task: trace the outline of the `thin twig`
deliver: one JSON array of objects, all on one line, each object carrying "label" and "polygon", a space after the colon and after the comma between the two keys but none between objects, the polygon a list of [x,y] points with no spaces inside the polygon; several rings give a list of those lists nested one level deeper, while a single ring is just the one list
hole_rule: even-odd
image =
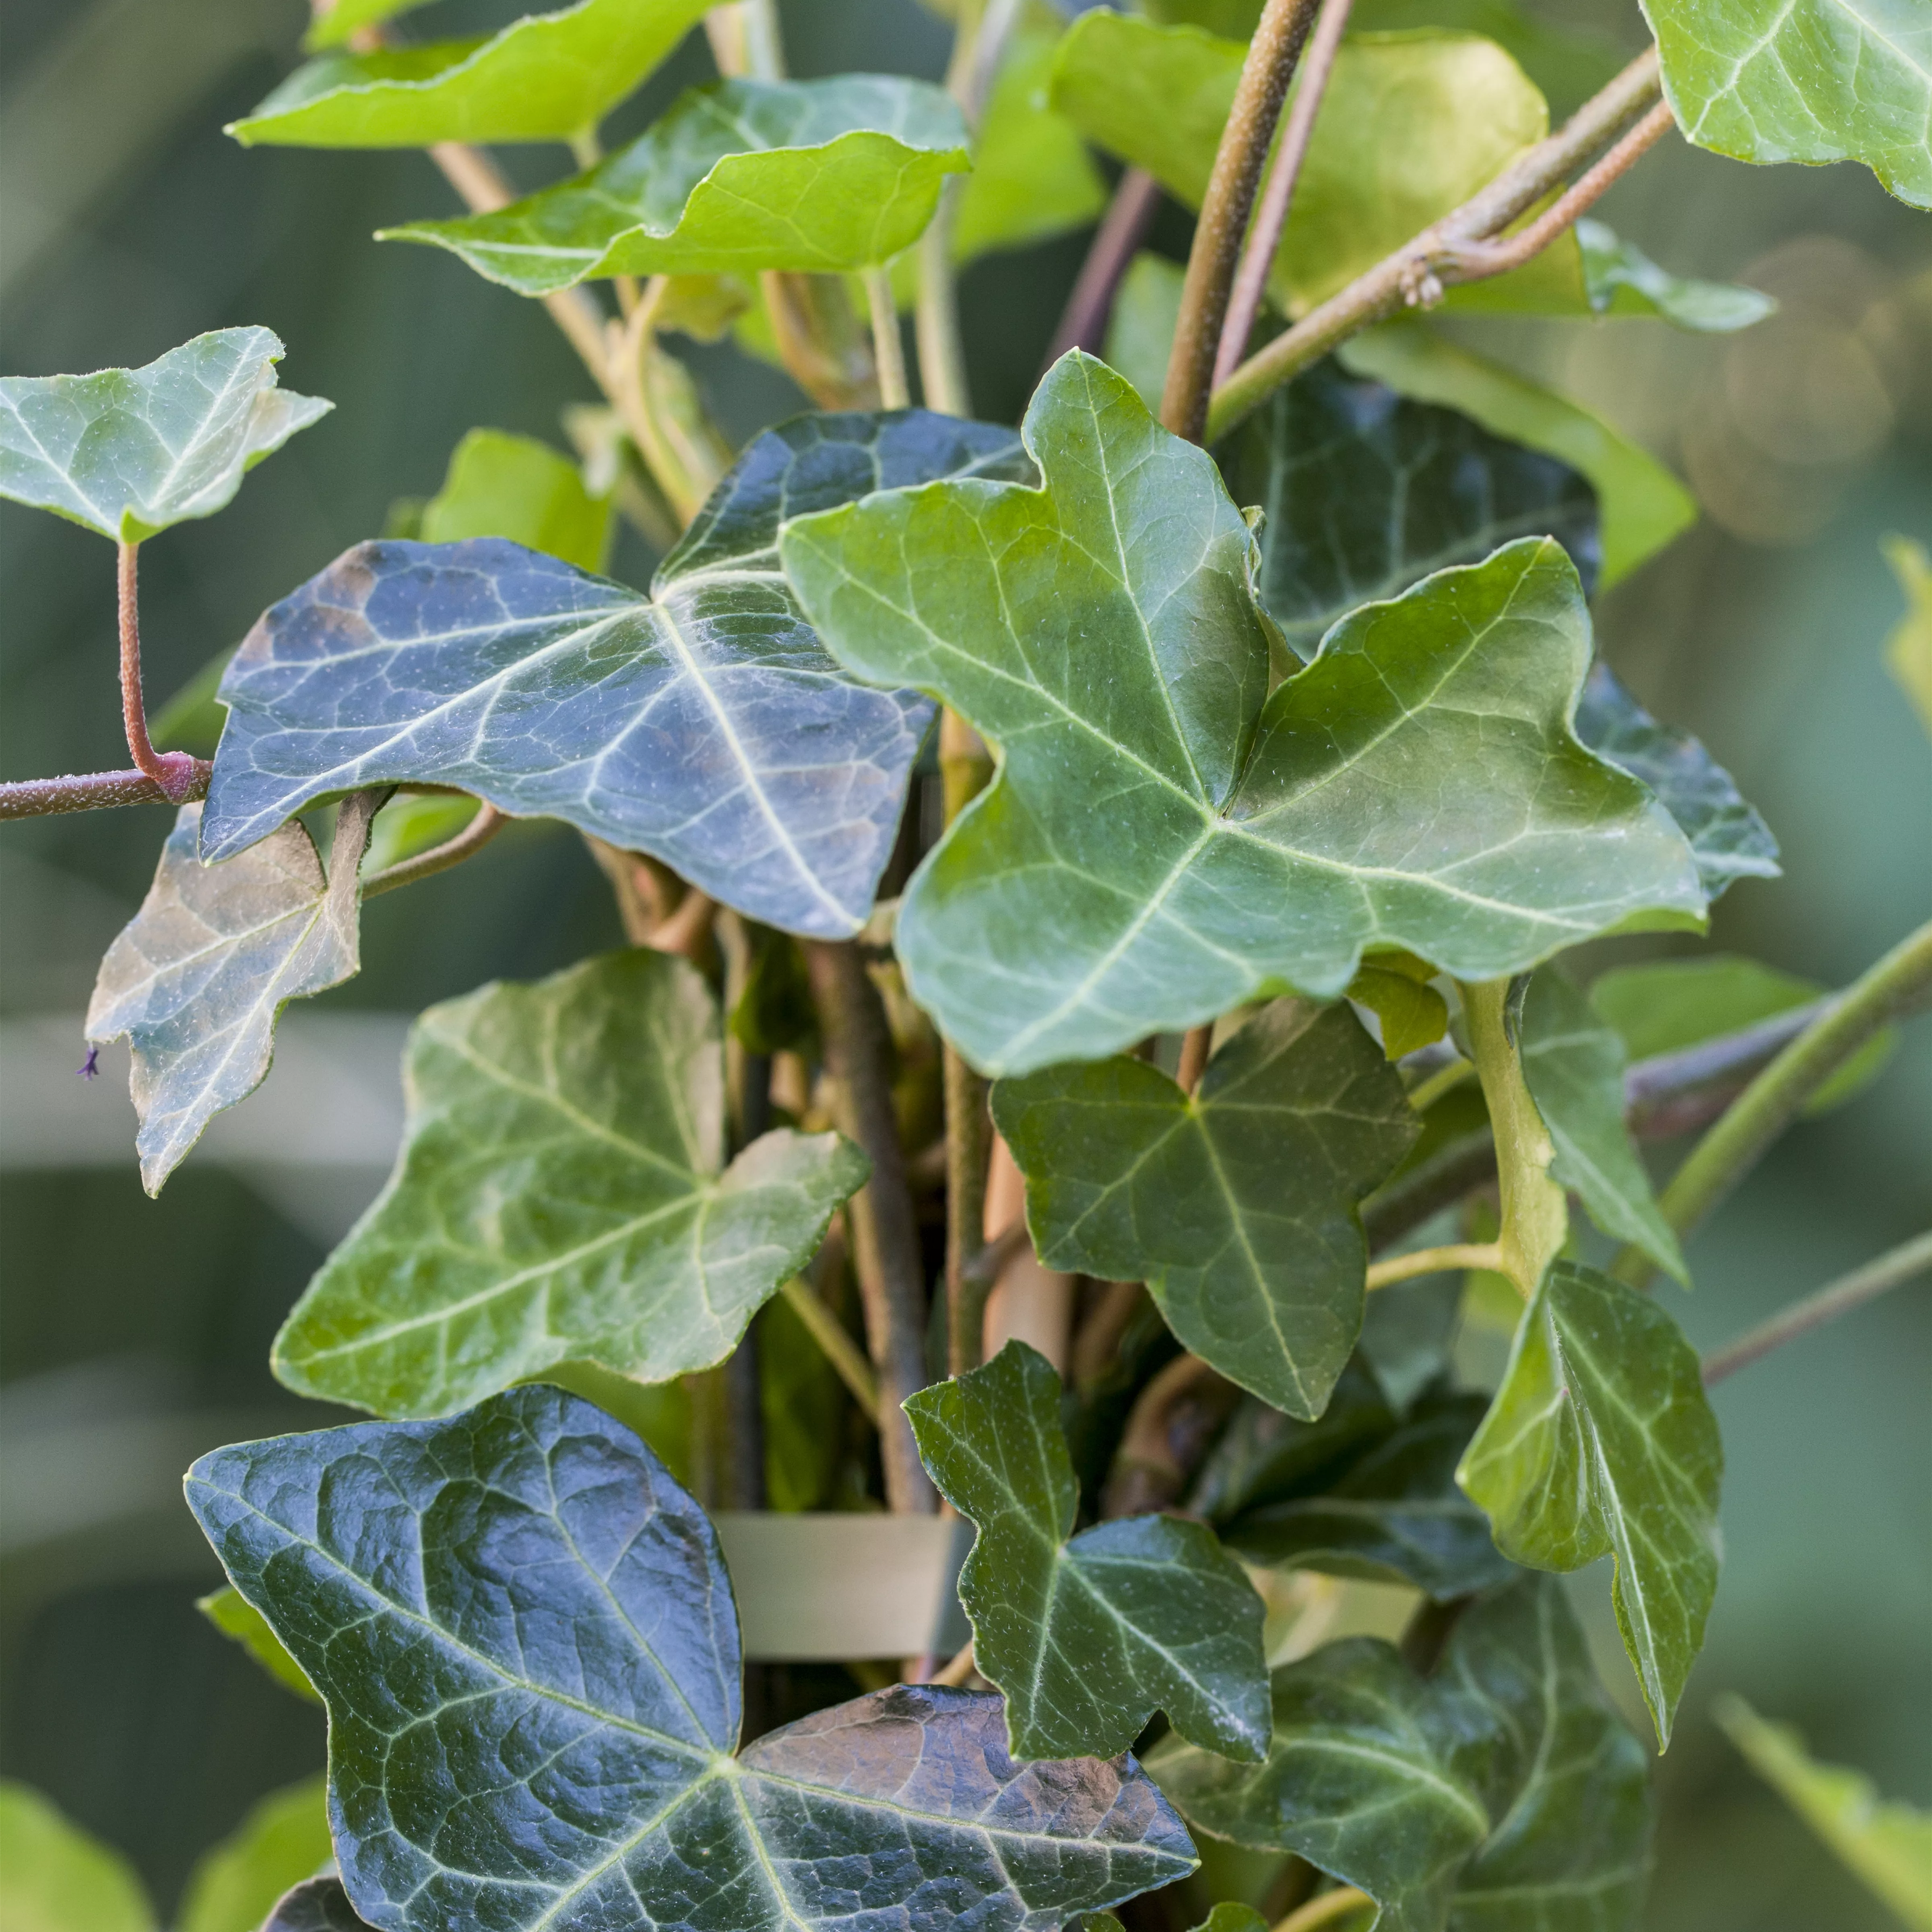
[{"label": "thin twig", "polygon": [[1363,328],[1426,299],[1460,248],[1496,236],[1648,114],[1660,96],[1658,57],[1654,46],[1637,58],[1573,116],[1561,130],[1532,148],[1462,205],[1415,236],[1245,361],[1214,393],[1208,416],[1206,439],[1216,442],[1293,376]]},{"label": "thin twig", "polygon": [[0,783],[0,820],[140,804],[188,802],[206,796],[213,769],[210,762],[194,758],[191,779],[172,797],[144,772],[132,769]]},{"label": "thin twig", "polygon": [[1216,388],[1225,382],[1245,356],[1285,229],[1293,194],[1348,20],[1353,0],[1323,0],[1301,63],[1299,86],[1288,107],[1277,149],[1235,276],[1216,356],[1213,380]]},{"label": "thin twig", "polygon": [[1634,1133],[1646,1138],[1664,1138],[1708,1124],[1760,1070],[1827,1010],[1835,996],[1826,994],[1744,1028],[1636,1062],[1627,1069],[1624,1078],[1625,1118]]},{"label": "thin twig", "polygon": [[945,1141],[947,1218],[946,1252],[949,1373],[956,1376],[978,1366],[982,1357],[985,1305],[998,1269],[982,1279],[972,1270],[982,1250],[982,1240],[993,1131],[988,1108],[988,1084],[949,1041],[944,1046],[942,1072],[946,1125]]},{"label": "thin twig", "polygon": [[910,397],[902,334],[890,272],[884,267],[875,266],[864,270],[862,278],[866,292],[881,404],[886,410],[904,409],[910,406]]},{"label": "thin twig", "polygon": [[1371,1291],[1428,1274],[1471,1270],[1498,1270],[1502,1263],[1500,1248],[1496,1243],[1450,1244],[1406,1253],[1372,1264],[1366,1271],[1365,1288]]},{"label": "thin twig", "polygon": [[1312,20],[1316,0],[1267,0],[1240,73],[1230,113],[1222,131],[1190,251],[1160,411],[1162,424],[1177,434],[1199,442],[1206,425],[1216,351],[1240,250],[1287,88]]},{"label": "thin twig", "polygon": [[1110,316],[1118,289],[1157,211],[1162,192],[1159,182],[1144,170],[1131,166],[1123,173],[1108,207],[1096,232],[1064,308],[1042,368],[1048,367],[1071,349],[1081,348],[1097,354],[1103,349]]},{"label": "thin twig", "polygon": [[1713,1385],[1784,1343],[1846,1313],[1932,1269],[1932,1230],[1928,1230],[1801,1300],[1704,1358],[1702,1377],[1706,1386]]},{"label": "thin twig", "polygon": [[1323,1894],[1300,1906],[1277,1923],[1272,1932],[1316,1932],[1316,1928],[1335,1928],[1338,1922],[1352,1916],[1372,1914],[1378,1910],[1374,1901],[1367,1894],[1353,1886],[1346,1886]]},{"label": "thin twig", "polygon": [[1190,1029],[1184,1036],[1175,1078],[1183,1092],[1191,1095],[1197,1090],[1210,1056],[1213,1026],[1211,1023]]},{"label": "thin twig", "polygon": [[185,752],[158,753],[151,742],[146,718],[138,608],[138,543],[122,540],[118,547],[118,608],[119,640],[119,674],[126,739],[136,766],[173,803],[185,802],[195,780],[198,761]]},{"label": "thin twig", "polygon": [[451,838],[422,853],[380,870],[362,881],[360,895],[364,900],[458,866],[486,846],[508,822],[508,816],[484,802],[467,825]]},{"label": "thin twig", "polygon": [[1476,1076],[1474,1064],[1458,1056],[1420,1081],[1408,1091],[1408,1097],[1412,1109],[1418,1114],[1424,1112],[1438,1100]]},{"label": "thin twig", "polygon": [[1014,1220],[992,1239],[978,1248],[962,1265],[962,1278],[983,1291],[990,1288],[1003,1274],[1008,1264],[1030,1244],[1030,1234],[1024,1218]]},{"label": "thin twig", "polygon": [[927,1681],[932,1684],[956,1688],[964,1685],[974,1674],[976,1668],[974,1643],[969,1640],[959,1652],[944,1666],[933,1673]]},{"label": "thin twig", "polygon": [[1100,1514],[1108,1520],[1158,1511],[1178,1503],[1200,1462],[1240,1400],[1241,1390],[1196,1356],[1183,1354],[1156,1374],[1135,1400],[1106,1480]]},{"label": "thin twig", "polygon": [[878,1381],[866,1357],[836,1313],[804,1280],[794,1276],[782,1284],[779,1294],[806,1328],[869,1420],[878,1416],[880,1403]]},{"label": "thin twig", "polygon": [[880,1380],[877,1414],[888,1503],[896,1514],[932,1514],[938,1504],[901,1404],[924,1384],[925,1283],[922,1252],[890,1081],[890,1038],[882,1002],[857,947],[850,942],[807,941],[803,949],[833,1087],[838,1128],[865,1152],[872,1164],[870,1177],[848,1205],[854,1264],[860,1287],[869,1354]]}]

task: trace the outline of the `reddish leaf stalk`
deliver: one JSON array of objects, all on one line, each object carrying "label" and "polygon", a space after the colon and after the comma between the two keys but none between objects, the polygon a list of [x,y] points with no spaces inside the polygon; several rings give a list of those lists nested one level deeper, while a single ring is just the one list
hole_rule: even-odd
[{"label": "reddish leaf stalk", "polygon": [[200,761],[182,752],[158,753],[152,744],[146,719],[138,611],[138,544],[122,540],[118,547],[118,590],[120,681],[126,739],[136,768],[157,786],[167,801],[177,804],[186,802],[196,782]]}]

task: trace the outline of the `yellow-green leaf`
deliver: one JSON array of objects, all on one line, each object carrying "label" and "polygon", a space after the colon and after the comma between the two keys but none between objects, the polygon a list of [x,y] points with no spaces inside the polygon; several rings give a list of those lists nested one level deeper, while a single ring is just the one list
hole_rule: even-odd
[{"label": "yellow-green leaf", "polygon": [[1885,539],[1883,548],[1906,599],[1906,613],[1891,634],[1885,649],[1888,668],[1918,712],[1929,732],[1932,734],[1932,560],[1922,544],[1894,535]]},{"label": "yellow-green leaf", "polygon": [[39,1794],[22,1784],[0,1783],[0,1925],[7,1932],[155,1932],[155,1917],[134,1873],[119,1854],[82,1831]]},{"label": "yellow-green leaf", "polygon": [[486,536],[506,538],[596,574],[604,569],[613,532],[613,506],[610,495],[591,494],[578,466],[536,439],[484,428],[469,431],[453,453],[442,488],[424,506],[417,535],[424,542],[440,543]]}]

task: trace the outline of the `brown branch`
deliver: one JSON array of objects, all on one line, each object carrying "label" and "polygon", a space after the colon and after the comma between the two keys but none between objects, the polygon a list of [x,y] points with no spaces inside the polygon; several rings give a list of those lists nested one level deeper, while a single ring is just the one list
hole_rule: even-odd
[{"label": "brown branch", "polygon": [[[1410,240],[1244,362],[1213,394],[1205,432],[1210,443],[1219,440],[1291,377],[1363,328],[1427,299],[1447,267],[1453,278],[1457,250],[1498,236],[1650,113],[1660,97],[1658,58],[1654,46],[1634,60],[1552,136],[1538,143],[1463,204]],[[1460,277],[1474,280],[1494,270]]]},{"label": "brown branch", "polygon": [[1192,1095],[1198,1088],[1209,1060],[1211,1051],[1213,1024],[1210,1023],[1190,1029],[1184,1036],[1175,1080],[1183,1092]]},{"label": "brown branch", "polygon": [[1130,166],[1122,176],[1106,214],[1095,233],[1045,358],[1042,370],[1076,347],[1097,354],[1102,351],[1114,302],[1121,282],[1157,211],[1162,190],[1155,177],[1144,170]]},{"label": "brown branch", "polygon": [[1190,251],[1160,411],[1161,422],[1172,432],[1198,443],[1206,427],[1216,350],[1243,239],[1286,92],[1313,16],[1316,0],[1267,0],[1240,73],[1233,104],[1220,142]]},{"label": "brown branch", "polygon": [[854,1264],[860,1288],[869,1353],[879,1377],[878,1426],[888,1504],[896,1514],[932,1514],[937,1508],[937,1496],[921,1462],[902,1402],[924,1384],[925,1287],[923,1262],[890,1085],[890,1036],[882,1002],[857,946],[848,942],[806,941],[803,948],[833,1087],[837,1125],[870,1158],[871,1177],[848,1205]]},{"label": "brown branch", "polygon": [[1100,1514],[1112,1519],[1162,1510],[1178,1502],[1204,1455],[1240,1399],[1241,1390],[1194,1355],[1183,1354],[1150,1379],[1135,1402],[1107,1478]]},{"label": "brown branch", "polygon": [[194,759],[190,780],[172,798],[154,780],[136,769],[0,783],[0,820],[140,804],[188,802],[205,797],[214,767],[208,761]]},{"label": "brown branch", "polygon": [[1259,202],[1234,280],[1218,346],[1213,376],[1214,387],[1225,383],[1246,353],[1285,229],[1292,195],[1348,20],[1353,0],[1323,0],[1301,65],[1300,87],[1289,106],[1274,161]]}]

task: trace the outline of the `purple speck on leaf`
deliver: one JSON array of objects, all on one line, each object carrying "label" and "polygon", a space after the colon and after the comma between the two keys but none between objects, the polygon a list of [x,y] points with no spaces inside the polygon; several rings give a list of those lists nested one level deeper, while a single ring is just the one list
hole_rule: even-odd
[{"label": "purple speck on leaf", "polygon": [[78,1076],[91,1082],[98,1076],[100,1070],[98,1065],[99,1046],[89,1046],[85,1060],[76,1070]]}]

